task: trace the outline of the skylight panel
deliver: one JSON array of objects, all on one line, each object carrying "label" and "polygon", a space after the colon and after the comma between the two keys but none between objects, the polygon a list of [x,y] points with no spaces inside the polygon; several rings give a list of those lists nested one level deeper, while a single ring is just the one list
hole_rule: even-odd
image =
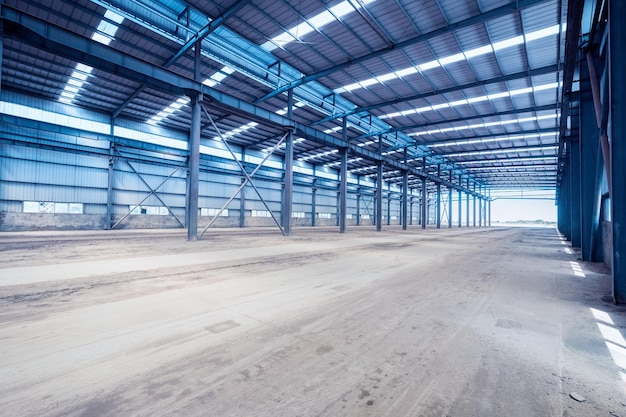
[{"label": "skylight panel", "polygon": [[508,48],[518,45],[520,45],[524,43],[524,37],[525,36],[521,35],[516,37],[503,40],[504,41],[497,42],[492,45],[494,51],[497,51]]},{"label": "skylight panel", "polygon": [[451,154],[447,154],[446,157],[471,156],[478,156],[500,154],[504,153],[517,152],[526,152],[543,151],[543,150],[556,148],[558,145],[553,146],[535,147],[530,148],[510,149],[499,149],[489,150],[470,152],[463,152]]},{"label": "skylight panel", "polygon": [[208,86],[213,87],[221,82],[230,75],[236,71],[228,66],[224,66],[219,70],[215,72],[212,76],[204,80],[203,84]]},{"label": "skylight panel", "polygon": [[156,124],[163,119],[170,116],[173,113],[179,110],[190,102],[190,98],[185,96],[178,99],[172,103],[167,107],[155,115],[146,122],[152,124]]},{"label": "skylight panel", "polygon": [[279,47],[283,47],[292,42],[300,39],[304,36],[327,25],[365,5],[371,3],[376,0],[366,0],[352,3],[346,0],[316,15],[278,35],[265,42],[261,47],[270,52]]},{"label": "skylight panel", "polygon": [[88,78],[93,70],[93,68],[78,62],[76,66],[63,90],[60,95],[59,100],[60,101],[67,104],[71,104],[77,95],[83,87],[84,83]]},{"label": "skylight panel", "polygon": [[444,66],[453,63],[465,60],[466,58],[464,54],[463,53],[460,53],[453,55],[439,59],[440,66]]},{"label": "skylight panel", "polygon": [[247,124],[234,129],[233,130],[222,133],[221,136],[217,136],[213,137],[213,140],[217,141],[221,141],[223,137],[225,139],[226,139],[230,138],[255,127],[259,124],[255,122],[251,122]]},{"label": "skylight panel", "polygon": [[421,71],[426,71],[430,69],[436,68],[440,66],[440,62],[437,60],[432,60],[434,61],[430,61],[423,64],[418,65],[417,68]]},{"label": "skylight panel", "polygon": [[[445,57],[439,58],[419,65],[396,71],[395,73],[398,78],[402,78],[415,73],[419,71],[424,72],[435,68],[464,60],[468,60],[475,57],[498,51],[518,45],[547,37],[559,32],[559,25],[556,25],[526,34],[526,36],[522,35],[500,41],[493,44],[486,45]],[[378,79],[389,75],[388,73],[383,76],[374,77],[374,78],[351,84],[348,86],[335,89],[335,93],[349,92],[359,88],[363,88],[363,84],[370,85],[374,82],[384,83]]]},{"label": "skylight panel", "polygon": [[[78,62],[75,68],[59,97],[59,101],[68,104],[72,103],[83,87],[84,83],[91,74],[93,68]],[[95,32],[92,35],[92,39],[105,45],[109,45],[113,39],[118,29],[124,18],[113,11],[107,10],[104,15],[104,19],[100,21]]]},{"label": "skylight panel", "polygon": [[382,84],[388,81],[399,77],[394,73],[389,73],[381,76],[377,76],[376,79],[378,82]]},{"label": "skylight panel", "polygon": [[312,28],[318,29],[332,22],[335,18],[331,12],[329,11],[325,11],[310,19],[309,18],[309,23],[314,27]]},{"label": "skylight panel", "polygon": [[392,118],[414,113],[423,113],[429,111],[435,111],[440,109],[449,107],[451,108],[463,105],[470,104],[507,97],[512,97],[518,95],[555,88],[559,86],[559,83],[551,83],[549,84],[541,85],[534,87],[529,87],[516,90],[469,98],[448,103],[443,103],[432,106],[427,106],[411,110],[407,110],[400,112],[391,113],[386,115],[379,116],[380,119]]},{"label": "skylight panel", "polygon": [[123,22],[124,18],[111,10],[107,10],[104,15],[104,19],[100,21],[100,22],[92,36],[92,39],[100,43],[107,45],[113,40],[118,29],[120,24]]},{"label": "skylight panel", "polygon": [[553,35],[555,35],[559,33],[559,25],[555,25],[550,27],[539,30],[532,32],[526,34],[525,39],[526,37],[526,42],[530,42],[539,39]]},{"label": "skylight panel", "polygon": [[487,54],[493,52],[493,49],[491,45],[487,45],[480,47],[469,50],[464,52],[465,57],[469,60],[470,59],[479,56]]},{"label": "skylight panel", "polygon": [[[541,120],[552,119],[556,118],[560,115],[554,114],[547,114],[549,115],[537,116],[533,116],[525,118],[491,122],[482,123],[478,123],[470,125],[455,126],[453,129],[456,131],[483,128],[500,125],[501,126],[518,123],[532,122]],[[426,131],[421,131],[410,133],[409,136],[414,136],[431,135],[435,133],[442,133],[445,129],[433,129]]]}]

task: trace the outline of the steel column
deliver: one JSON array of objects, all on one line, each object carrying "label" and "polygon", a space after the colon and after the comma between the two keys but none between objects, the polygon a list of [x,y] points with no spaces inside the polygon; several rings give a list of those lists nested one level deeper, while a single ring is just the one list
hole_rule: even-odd
[{"label": "steel column", "polygon": [[199,186],[200,134],[201,108],[202,94],[196,93],[191,96],[191,113],[192,117],[191,124],[191,131],[189,143],[189,194],[188,199],[189,215],[189,219],[187,223],[188,227],[188,241],[198,241],[198,208]]},{"label": "steel column", "polygon": [[[572,247],[581,247],[581,206],[582,202],[580,197],[581,195],[581,164],[580,143],[578,135],[574,134],[571,139],[571,180],[571,194],[572,200],[571,207],[572,213],[571,217],[572,229]],[[578,115],[570,115],[572,122],[572,126],[578,126]],[[594,175],[590,172],[586,173],[583,175]]]},{"label": "steel column", "polygon": [[599,210],[595,211],[595,207],[600,205],[599,180],[599,175],[602,171],[598,172],[598,158],[600,154],[598,121],[594,114],[594,106],[589,75],[588,63],[584,60],[579,62],[581,88],[579,125],[580,139],[580,194],[581,207],[580,212],[581,242],[581,256],[583,261],[594,261],[594,246],[599,242],[598,235],[600,230],[599,217]]},{"label": "steel column", "polygon": [[[473,221],[472,226],[475,227],[476,227],[476,196],[474,195],[472,196],[473,204],[472,212],[473,216]],[[473,190],[475,193],[476,191],[476,183],[474,183]]]},{"label": "steel column", "polygon": [[[467,193],[466,194],[466,227],[469,227],[470,225],[470,196],[469,192]],[[466,181],[467,187],[468,191],[469,189],[469,184],[470,182],[468,177]]]},{"label": "steel column", "polygon": [[[422,176],[421,183],[421,197],[422,195],[421,204],[421,223],[422,229],[426,229],[427,219],[427,209],[428,199],[426,185],[426,178]],[[427,158],[423,157],[422,161],[423,171],[426,175],[426,159]]]},{"label": "steel column", "polygon": [[[407,230],[408,221],[407,216],[408,218],[408,195],[409,191],[408,186],[408,170],[403,170],[402,201],[402,210],[401,214],[402,220],[402,229]],[[407,148],[404,148],[404,162],[407,166],[408,154]]]},{"label": "steel column", "polygon": [[[482,197],[479,197],[478,200],[478,210],[479,208],[478,217],[479,217],[478,222],[479,227],[482,227],[483,211],[483,201]],[[479,193],[483,192],[481,190],[481,188],[483,187],[479,186]]]},{"label": "steel column", "polygon": [[[339,217],[339,233],[345,233],[346,229],[346,222],[347,200],[347,148],[340,148],[341,167],[340,168],[340,192]],[[345,128],[345,118],[344,120],[344,130]]]},{"label": "steel column", "polygon": [[491,227],[491,190],[489,190],[489,196],[487,202],[489,213],[489,222],[488,226]]},{"label": "steel column", "polygon": [[[462,226],[462,192],[459,188],[458,193],[458,227],[461,228]],[[459,175],[459,184],[461,188],[462,186],[462,177],[463,176]]]},{"label": "steel column", "polygon": [[626,80],[624,69],[626,65],[626,29],[623,19],[626,14],[626,3],[622,1],[609,1],[609,74],[610,80],[609,97],[611,117],[610,133],[611,143],[611,167],[612,187],[610,191],[613,237],[612,275],[613,279],[613,295],[615,302],[622,303],[626,302],[626,173],[625,165],[626,157],[626,91],[624,87]]},{"label": "steel column", "polygon": [[[107,206],[105,228],[109,231],[112,227],[113,222],[112,201],[113,197],[112,193],[114,181],[114,164],[115,158],[114,154],[115,150],[114,140],[114,118],[111,118],[110,127],[110,138],[109,156],[108,165],[107,198]],[[0,33],[0,40],[2,37]],[[0,55],[0,60],[2,59]]]},{"label": "steel column", "polygon": [[[283,232],[285,236],[292,236],[292,211],[293,189],[293,130],[290,129],[286,141],[285,153],[284,160],[285,166],[284,181],[285,185],[284,192],[284,204],[282,209],[283,215]],[[293,90],[289,90],[288,95],[287,118],[292,119],[294,102],[293,97]]]},{"label": "steel column", "polygon": [[[449,204],[448,211],[448,228],[452,228],[453,216],[452,210],[453,208],[452,202],[453,194],[453,188],[449,188],[448,191],[448,206]],[[451,184],[452,182],[452,171],[450,171],[449,174],[449,180]]]},{"label": "steel column", "polygon": [[376,218],[376,230],[381,232],[382,228],[382,209],[383,189],[382,191],[383,183],[383,163],[382,159],[383,137],[379,135],[378,146],[378,153],[381,158],[377,163],[377,175],[375,216]]},{"label": "steel column", "polygon": [[356,202],[356,225],[359,226],[361,225],[360,212],[360,206],[361,198],[360,187],[357,191]]},{"label": "steel column", "polygon": [[[435,211],[437,219],[436,220],[436,225],[437,229],[441,229],[441,184],[437,182],[436,187],[436,211]],[[441,168],[439,164],[437,167],[437,176],[439,179],[441,175]]]},{"label": "steel column", "polygon": [[311,224],[313,227],[316,226],[316,194],[317,190],[316,181],[317,181],[314,177],[312,185],[311,202],[311,208],[312,220]]}]

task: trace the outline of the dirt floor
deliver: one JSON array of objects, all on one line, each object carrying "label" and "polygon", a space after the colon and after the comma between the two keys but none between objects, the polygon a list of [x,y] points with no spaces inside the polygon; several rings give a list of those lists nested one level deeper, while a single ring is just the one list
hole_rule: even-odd
[{"label": "dirt floor", "polygon": [[342,235],[331,229],[295,229],[293,237],[283,237],[274,229],[211,229],[200,242],[187,242],[185,231],[145,231],[0,233],[0,416],[240,416],[380,416],[441,417],[626,416],[626,310],[609,302],[610,278],[603,265],[584,263],[554,229],[540,228],[387,229],[379,233],[368,227],[352,228]]}]

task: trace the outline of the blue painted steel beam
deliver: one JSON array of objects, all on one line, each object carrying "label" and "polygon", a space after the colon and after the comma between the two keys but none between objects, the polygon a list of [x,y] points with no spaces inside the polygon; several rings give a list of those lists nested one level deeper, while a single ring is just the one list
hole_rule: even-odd
[{"label": "blue painted steel beam", "polygon": [[335,72],[346,69],[352,65],[363,63],[369,60],[381,57],[391,52],[406,48],[452,32],[457,30],[475,25],[499,17],[510,14],[515,11],[523,9],[543,2],[546,0],[517,0],[489,11],[449,25],[398,43],[390,45],[385,48],[356,58],[352,58],[343,63],[303,77],[277,89],[260,99],[263,101],[278,95],[288,90],[329,75]]}]

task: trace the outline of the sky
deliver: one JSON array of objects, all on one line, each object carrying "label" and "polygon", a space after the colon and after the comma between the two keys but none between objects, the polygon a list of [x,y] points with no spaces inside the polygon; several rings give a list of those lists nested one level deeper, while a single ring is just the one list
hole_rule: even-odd
[{"label": "sky", "polygon": [[491,203],[492,217],[492,222],[500,221],[501,222],[521,220],[540,220],[556,222],[557,218],[557,208],[553,200],[508,199],[497,199]]}]

